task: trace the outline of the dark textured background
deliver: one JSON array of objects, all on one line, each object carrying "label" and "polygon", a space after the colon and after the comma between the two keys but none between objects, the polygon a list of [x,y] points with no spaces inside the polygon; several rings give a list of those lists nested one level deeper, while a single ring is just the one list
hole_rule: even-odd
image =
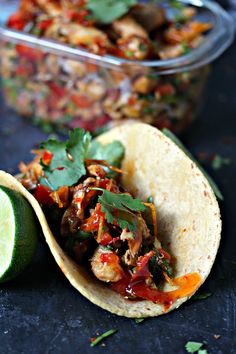
[{"label": "dark textured background", "polygon": [[[231,159],[231,164],[217,171],[213,170],[209,162],[205,166],[222,190],[225,200],[221,205],[223,224],[222,242],[216,261],[210,276],[199,293],[211,290],[212,296],[204,300],[190,301],[179,309],[162,317],[147,320],[140,324],[131,320],[112,315],[95,306],[81,296],[67,281],[54,261],[42,239],[40,241],[36,257],[33,262],[22,275],[9,283],[0,285],[0,354],[27,353],[43,354],[50,353],[60,354],[99,353],[156,353],[160,354],[185,353],[184,346],[187,341],[192,340],[204,342],[210,354],[236,353],[236,201],[236,165],[235,161],[236,141],[236,45],[234,44],[213,66],[211,75],[205,96],[203,111],[198,119],[183,137],[184,142],[195,155],[201,153],[218,154]],[[0,168],[15,174],[19,160],[29,161],[31,157],[29,151],[34,145],[47,137],[38,128],[31,126],[5,107],[1,99],[0,108]],[[112,328],[117,328],[119,332],[106,341],[104,346],[90,348],[89,338]],[[221,334],[219,339],[214,339],[214,334]]]}]

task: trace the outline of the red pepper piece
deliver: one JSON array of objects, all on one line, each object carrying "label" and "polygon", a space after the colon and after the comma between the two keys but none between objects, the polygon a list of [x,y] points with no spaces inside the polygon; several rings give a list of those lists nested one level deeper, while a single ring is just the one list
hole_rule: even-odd
[{"label": "red pepper piece", "polygon": [[53,157],[53,154],[51,152],[47,151],[45,151],[42,157],[42,160],[43,164],[49,166]]},{"label": "red pepper piece", "polygon": [[111,235],[107,232],[105,232],[102,236],[102,237],[99,243],[100,244],[103,246],[105,246],[110,243],[113,239]]},{"label": "red pepper piece", "polygon": [[29,60],[33,61],[42,59],[43,57],[43,52],[34,48],[29,47],[24,45],[18,44],[16,44],[15,48],[19,55],[24,57]]},{"label": "red pepper piece", "polygon": [[7,26],[16,30],[23,30],[26,24],[27,24],[27,20],[23,17],[21,12],[19,11],[17,12],[16,12],[9,17],[7,24]]},{"label": "red pepper piece", "polygon": [[50,205],[54,204],[54,202],[50,195],[51,191],[47,188],[46,187],[39,184],[36,189],[34,193],[34,196],[40,204],[46,205]]},{"label": "red pepper piece", "polygon": [[58,85],[55,83],[51,82],[49,83],[48,84],[48,85],[50,89],[55,95],[56,96],[59,98],[63,98],[66,94],[67,92],[65,88]]},{"label": "red pepper piece", "polygon": [[91,106],[91,102],[88,98],[87,96],[83,95],[75,95],[75,94],[71,96],[71,99],[78,107],[83,109],[88,108]]},{"label": "red pepper piece", "polygon": [[37,24],[37,26],[41,31],[45,31],[53,22],[53,21],[52,19],[48,19],[43,21],[42,21]]}]

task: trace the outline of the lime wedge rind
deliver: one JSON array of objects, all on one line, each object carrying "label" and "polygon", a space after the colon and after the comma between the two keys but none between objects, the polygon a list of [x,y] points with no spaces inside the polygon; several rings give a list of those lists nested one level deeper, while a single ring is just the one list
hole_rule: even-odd
[{"label": "lime wedge rind", "polygon": [[36,249],[37,243],[37,222],[32,208],[22,195],[6,187],[0,186],[0,263],[0,282],[5,282],[15,277],[25,269],[32,259]]}]

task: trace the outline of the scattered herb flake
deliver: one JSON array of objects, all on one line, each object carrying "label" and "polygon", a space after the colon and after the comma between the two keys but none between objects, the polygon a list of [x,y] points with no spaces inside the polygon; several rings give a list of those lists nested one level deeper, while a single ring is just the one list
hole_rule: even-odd
[{"label": "scattered herb flake", "polygon": [[147,203],[153,203],[154,201],[153,197],[151,196],[150,195],[147,199]]},{"label": "scattered herb flake", "polygon": [[207,350],[205,349],[202,349],[198,350],[197,354],[208,354]]},{"label": "scattered herb flake", "polygon": [[215,170],[219,170],[221,168],[225,165],[229,165],[231,162],[232,161],[228,158],[224,158],[217,154],[218,155],[215,155],[213,160],[212,161],[212,168]]},{"label": "scattered herb flake", "polygon": [[212,294],[211,292],[204,292],[206,293],[202,293],[193,295],[192,300],[200,300],[205,299],[213,295]]},{"label": "scattered herb flake", "polygon": [[169,2],[171,6],[172,7],[176,9],[182,10],[184,8],[184,4],[181,2],[177,0],[169,0]]},{"label": "scattered herb flake", "polygon": [[141,323],[146,319],[144,318],[135,318],[136,325],[137,324]]},{"label": "scattered herb flake", "polygon": [[138,1],[136,0],[99,0],[100,1],[94,0],[87,0],[85,7],[88,9],[92,12],[93,17],[101,23],[106,24],[112,23],[115,20],[126,14],[129,10],[131,6],[135,5]]},{"label": "scattered herb flake", "polygon": [[146,106],[148,107],[144,107],[142,111],[143,114],[148,114],[146,115],[152,114],[155,110],[155,108],[151,106]]},{"label": "scattered herb flake", "polygon": [[139,48],[140,51],[145,52],[147,51],[147,47],[144,43],[140,43]]},{"label": "scattered herb flake", "polygon": [[98,201],[101,205],[101,210],[105,213],[105,217],[108,223],[112,223],[115,222],[123,229],[127,228],[130,231],[135,231],[139,221],[139,218],[133,212],[144,211],[146,208],[140,199],[133,199],[130,195],[122,193],[118,194],[105,190],[97,188],[91,188],[96,189],[103,191],[102,195],[98,197]]},{"label": "scattered herb flake", "polygon": [[106,338],[114,334],[119,330],[115,329],[112,329],[108,331],[99,336],[95,339],[94,338],[90,345],[92,347],[96,346],[98,344]]},{"label": "scattered herb flake", "polygon": [[160,75],[158,73],[154,72],[151,72],[147,74],[147,78],[154,79],[152,80],[158,79]]},{"label": "scattered herb flake", "polygon": [[182,143],[169,129],[165,128],[161,130],[163,131],[162,132],[169,138],[186,154],[198,167],[204,175],[211,187],[217,198],[222,201],[224,200],[224,198],[220,190],[216,184],[213,180],[194,157],[193,156]]},{"label": "scattered herb flake", "polygon": [[134,56],[134,52],[127,50],[125,50],[124,53],[127,57],[133,57]]},{"label": "scattered herb flake", "polygon": [[191,341],[190,341],[186,343],[185,346],[187,352],[190,353],[195,353],[197,352],[202,348],[203,344],[203,343]]},{"label": "scattered herb flake", "polygon": [[184,41],[181,43],[182,51],[183,49],[183,54],[188,54],[191,50],[190,46],[189,45],[186,41]]}]

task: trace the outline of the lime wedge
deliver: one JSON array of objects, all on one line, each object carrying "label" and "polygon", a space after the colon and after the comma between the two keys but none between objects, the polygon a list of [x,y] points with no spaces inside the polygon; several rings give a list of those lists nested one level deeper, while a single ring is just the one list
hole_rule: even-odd
[{"label": "lime wedge", "polygon": [[32,259],[37,245],[37,224],[33,210],[27,201],[18,193],[6,187],[0,186],[0,282],[8,281],[16,276],[25,269]]}]

